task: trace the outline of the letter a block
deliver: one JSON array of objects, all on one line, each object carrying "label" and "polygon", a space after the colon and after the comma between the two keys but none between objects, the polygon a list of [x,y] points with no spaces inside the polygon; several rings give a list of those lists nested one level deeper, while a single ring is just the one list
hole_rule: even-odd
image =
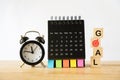
[{"label": "letter a block", "polygon": [[100,67],[100,57],[94,56],[92,56],[91,59],[91,67]]},{"label": "letter a block", "polygon": [[103,55],[103,48],[101,47],[96,47],[98,48],[93,48],[93,56],[102,57]]},{"label": "letter a block", "polygon": [[94,32],[93,36],[98,38],[102,38],[103,36],[103,28],[94,28],[93,34]]}]

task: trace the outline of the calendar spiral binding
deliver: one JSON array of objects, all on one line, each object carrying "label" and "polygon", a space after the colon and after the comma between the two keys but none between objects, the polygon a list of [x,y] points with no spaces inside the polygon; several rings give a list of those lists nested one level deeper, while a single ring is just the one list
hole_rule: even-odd
[{"label": "calendar spiral binding", "polygon": [[55,16],[54,18],[52,15],[50,20],[81,20],[81,16],[65,16],[67,17],[63,16]]},{"label": "calendar spiral binding", "polygon": [[51,24],[81,24],[81,16],[53,16],[55,17],[51,16],[51,20],[50,18]]}]

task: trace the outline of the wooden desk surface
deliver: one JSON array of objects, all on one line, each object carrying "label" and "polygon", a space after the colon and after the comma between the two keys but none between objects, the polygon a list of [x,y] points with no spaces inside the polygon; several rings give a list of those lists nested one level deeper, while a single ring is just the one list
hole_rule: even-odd
[{"label": "wooden desk surface", "polygon": [[85,68],[56,68],[52,69],[46,68],[42,68],[42,66],[40,66],[40,64],[34,68],[33,68],[29,66],[25,65],[21,68],[20,69],[20,65],[23,63],[20,61],[0,61],[0,80],[120,80],[120,61],[108,62],[103,62],[101,67],[99,68],[92,68],[87,64]]}]

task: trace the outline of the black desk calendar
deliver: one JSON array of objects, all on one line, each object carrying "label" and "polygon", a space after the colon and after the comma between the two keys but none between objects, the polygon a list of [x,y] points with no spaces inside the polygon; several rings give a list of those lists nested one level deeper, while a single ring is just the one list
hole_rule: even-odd
[{"label": "black desk calendar", "polygon": [[64,16],[63,19],[64,20],[49,20],[48,23],[48,67],[51,68],[59,68],[66,67],[64,68],[75,67],[84,67],[85,65],[85,39],[84,24],[84,20],[82,20],[78,17],[73,17],[75,18],[74,20],[72,15],[71,18],[72,19],[68,19],[69,17],[68,16],[66,20]]}]

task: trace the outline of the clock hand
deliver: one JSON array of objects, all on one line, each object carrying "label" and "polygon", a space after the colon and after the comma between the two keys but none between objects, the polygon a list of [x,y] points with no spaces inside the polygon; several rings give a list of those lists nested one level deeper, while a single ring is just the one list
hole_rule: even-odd
[{"label": "clock hand", "polygon": [[36,46],[33,51],[35,51],[37,48],[37,46]]},{"label": "clock hand", "polygon": [[31,51],[23,51],[26,52],[31,53]]},{"label": "clock hand", "polygon": [[33,48],[31,45],[31,53],[33,54],[34,53]]}]

